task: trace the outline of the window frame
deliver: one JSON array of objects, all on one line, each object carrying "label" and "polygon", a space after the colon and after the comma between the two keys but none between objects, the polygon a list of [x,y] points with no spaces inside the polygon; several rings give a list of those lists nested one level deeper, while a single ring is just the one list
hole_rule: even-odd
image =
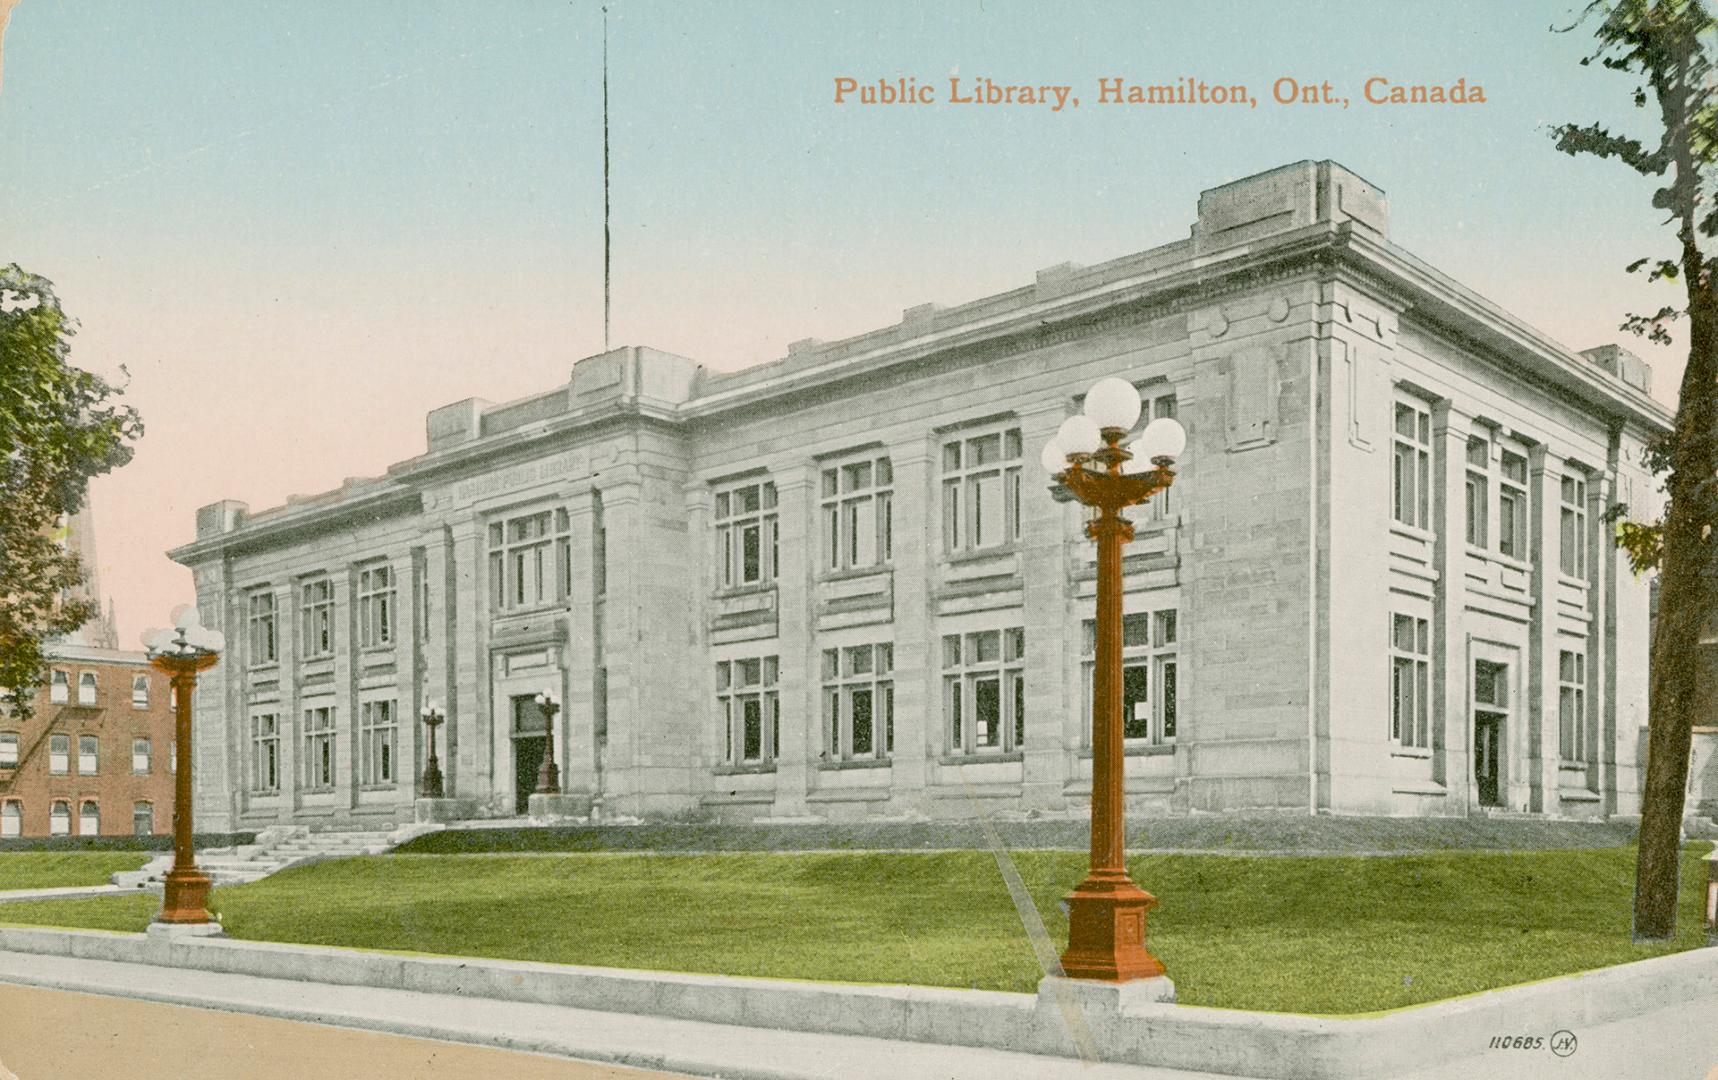
[{"label": "window frame", "polygon": [[1465,450],[1466,500],[1465,538],[1468,546],[1481,550],[1490,549],[1491,521],[1490,505],[1492,486],[1492,440],[1485,434],[1469,433]]},{"label": "window frame", "polygon": [[[1179,722],[1179,605],[1143,609],[1124,614],[1122,663],[1124,684],[1123,748],[1174,747],[1177,738]],[[1092,746],[1094,700],[1096,619],[1086,619],[1081,622],[1082,645],[1081,664],[1083,691],[1082,747],[1089,750]],[[1145,670],[1147,715],[1144,734],[1128,735],[1129,722],[1137,718],[1126,714],[1125,675],[1129,669]],[[1128,641],[1128,619],[1141,619],[1135,626],[1143,627],[1143,640]],[[1175,684],[1172,690],[1167,686],[1172,680]]]},{"label": "window frame", "polygon": [[0,838],[21,838],[24,809],[22,800],[15,798],[0,799]]},{"label": "window frame", "polygon": [[246,595],[248,639],[247,666],[254,668],[277,664],[279,657],[279,643],[278,598],[271,588],[254,589]]},{"label": "window frame", "polygon": [[[943,552],[948,557],[976,555],[1005,550],[1018,543],[1021,535],[1021,480],[1024,461],[1022,429],[1017,421],[1008,421],[949,433],[941,438],[939,453],[939,488],[942,504]],[[993,541],[982,534],[988,514],[972,510],[982,504],[986,481],[996,480],[997,497],[1001,504],[997,519],[1001,534]],[[977,447],[996,439],[997,457],[973,462]]]},{"label": "window frame", "polygon": [[[889,454],[870,453],[848,456],[823,463],[819,473],[819,511],[822,533],[818,568],[826,575],[883,569],[892,565],[893,471]],[[869,532],[870,559],[860,560],[861,534]],[[862,512],[869,508],[869,529],[861,529]],[[864,483],[859,482],[860,470],[864,470]]]},{"label": "window frame", "polygon": [[[49,732],[49,775],[71,775],[72,747],[70,734],[66,732]],[[55,750],[56,745],[63,745],[63,749]]]},{"label": "window frame", "polygon": [[366,787],[393,787],[399,780],[398,742],[399,724],[399,711],[396,700],[391,698],[376,698],[360,702],[359,728],[360,744],[360,784]]},{"label": "window frame", "polygon": [[[149,775],[152,771],[152,737],[135,735],[132,737],[131,766],[132,775]],[[139,752],[140,746],[142,751],[141,757],[142,767],[138,768],[140,757]]]},{"label": "window frame", "polygon": [[[717,716],[723,732],[721,760],[725,766],[733,769],[766,771],[774,769],[780,750],[779,656],[761,655],[737,657],[717,661]],[[758,707],[758,757],[748,757],[745,752],[747,727],[746,706],[754,701]],[[757,664],[756,681],[749,681],[748,665]]]},{"label": "window frame", "polygon": [[280,722],[278,712],[257,712],[250,716],[250,757],[247,779],[249,792],[254,795],[271,795],[279,793],[281,785]]},{"label": "window frame", "polygon": [[[1432,532],[1431,468],[1431,407],[1423,401],[1397,396],[1393,403],[1391,475],[1391,518],[1397,524],[1425,532]],[[1403,431],[1405,415],[1408,430]]]},{"label": "window frame", "polygon": [[[941,635],[942,742],[946,756],[961,758],[985,758],[1012,755],[1023,748],[1025,716],[1024,701],[1026,639],[1023,625],[1015,625],[945,633]],[[994,684],[997,697],[996,741],[988,744],[980,742],[979,715],[983,685]],[[997,644],[993,658],[985,658],[985,645],[993,636]]]},{"label": "window frame", "polygon": [[[1388,616],[1387,646],[1389,699],[1389,738],[1399,752],[1415,755],[1429,754],[1431,749],[1431,692],[1430,682],[1432,653],[1430,619],[1409,613],[1393,611]],[[1403,641],[1403,625],[1407,626],[1407,642]],[[1404,716],[1404,703],[1409,707]]]},{"label": "window frame", "polygon": [[333,578],[326,573],[300,579],[298,590],[300,601],[301,631],[300,642],[302,659],[317,660],[332,657],[337,650],[336,605]]},{"label": "window frame", "polygon": [[[83,797],[78,800],[77,836],[100,836],[100,812],[99,801],[94,798]],[[92,815],[93,810],[94,828],[90,829],[87,827]]]},{"label": "window frame", "polygon": [[49,698],[51,704],[69,704],[71,699],[70,686],[70,674],[67,670],[55,668],[51,670],[49,684]]},{"label": "window frame", "polygon": [[[893,755],[895,729],[893,663],[893,642],[889,641],[837,646],[821,650],[821,684],[823,756],[825,762],[888,761]],[[870,749],[855,749],[855,704],[861,696],[870,703]]]},{"label": "window frame", "polygon": [[71,804],[69,800],[61,798],[52,800],[50,805],[49,836],[73,836]]},{"label": "window frame", "polygon": [[0,731],[0,768],[16,768],[19,763],[21,756],[22,733],[18,731]]},{"label": "window frame", "polygon": [[[90,734],[79,734],[77,744],[77,775],[84,776],[98,775],[100,766],[100,740],[98,736]],[[89,765],[86,769],[86,759]]]},{"label": "window frame", "polygon": [[[1524,563],[1531,562],[1532,529],[1531,466],[1527,453],[1500,445],[1496,472],[1498,493],[1497,552],[1502,557]],[[1520,478],[1513,477],[1510,468],[1512,461],[1520,464]],[[1506,513],[1505,506],[1514,508]]]},{"label": "window frame", "polygon": [[147,710],[150,706],[152,692],[151,681],[148,675],[140,673],[134,675],[132,682],[131,703],[134,710]]},{"label": "window frame", "polygon": [[337,706],[331,703],[327,705],[307,706],[302,709],[303,724],[302,737],[304,750],[302,770],[305,792],[328,792],[337,789],[339,764],[336,745],[337,717]]},{"label": "window frame", "polygon": [[95,671],[79,671],[77,686],[77,705],[82,708],[94,708],[99,706],[100,702],[99,677]]},{"label": "window frame", "polygon": [[360,649],[377,650],[392,648],[395,643],[396,597],[397,577],[391,564],[386,561],[366,564],[358,567],[356,596]]},{"label": "window frame", "polygon": [[[132,827],[132,836],[154,836],[154,806],[152,800],[135,800],[133,804]],[[140,832],[137,828],[140,818],[143,814],[147,815],[148,828]]]},{"label": "window frame", "polygon": [[1588,478],[1585,474],[1566,472],[1559,477],[1559,571],[1566,576],[1586,580],[1588,572],[1587,545],[1587,490]]},{"label": "window frame", "polygon": [[1586,723],[1587,657],[1584,649],[1558,649],[1558,667],[1559,756],[1563,764],[1584,766],[1588,764],[1590,749]]}]

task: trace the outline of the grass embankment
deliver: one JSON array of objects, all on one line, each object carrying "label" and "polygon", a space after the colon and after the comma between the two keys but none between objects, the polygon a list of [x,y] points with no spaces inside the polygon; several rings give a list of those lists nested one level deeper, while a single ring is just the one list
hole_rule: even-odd
[{"label": "grass embankment", "polygon": [[[229,933],[240,938],[622,967],[806,979],[1032,990],[1041,975],[990,853],[966,851],[926,853],[363,857],[311,865],[213,894]],[[1356,1013],[1392,1008],[1664,954],[1700,944],[1701,845],[1685,854],[1682,931],[1673,943],[1637,946],[1628,939],[1635,854],[1628,848],[1518,853],[1445,853],[1381,858],[1160,855],[1131,858],[1130,870],[1162,903],[1150,920],[1148,942],[1168,967],[1184,1004],[1309,1013]],[[159,902],[150,896],[5,906],[2,921],[140,930]],[[1016,852],[1014,857],[1058,946],[1067,932],[1059,900],[1083,873],[1084,858],[1072,852]]]},{"label": "grass embankment", "polygon": [[112,873],[140,869],[152,856],[146,853],[119,852],[0,852],[0,891],[107,884]]}]

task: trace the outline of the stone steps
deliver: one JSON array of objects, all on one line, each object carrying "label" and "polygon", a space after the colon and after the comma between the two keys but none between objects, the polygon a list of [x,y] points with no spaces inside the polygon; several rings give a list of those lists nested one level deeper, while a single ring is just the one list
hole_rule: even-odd
[{"label": "stone steps", "polygon": [[[333,829],[315,832],[304,826],[280,826],[264,830],[253,844],[206,849],[197,853],[198,867],[210,875],[216,885],[236,885],[255,881],[295,864],[308,861],[384,853],[406,838],[388,830],[364,829]],[[172,863],[172,853],[164,853],[139,870],[112,875],[113,883],[124,888],[160,887]],[[440,826],[423,826],[404,831],[413,833],[427,831]]]}]

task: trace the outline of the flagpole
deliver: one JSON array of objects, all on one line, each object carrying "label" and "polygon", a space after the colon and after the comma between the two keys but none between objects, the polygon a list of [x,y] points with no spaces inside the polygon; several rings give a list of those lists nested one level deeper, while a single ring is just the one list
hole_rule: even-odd
[{"label": "flagpole", "polygon": [[603,22],[602,77],[603,144],[603,314],[604,352],[610,351],[611,299],[610,175],[609,111],[608,76],[608,10],[605,4],[602,9]]}]

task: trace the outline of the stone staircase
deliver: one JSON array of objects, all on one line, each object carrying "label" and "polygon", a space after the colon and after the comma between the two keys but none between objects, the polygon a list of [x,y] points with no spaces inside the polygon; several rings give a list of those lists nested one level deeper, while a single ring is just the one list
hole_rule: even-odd
[{"label": "stone staircase", "polygon": [[[263,830],[252,844],[206,849],[197,852],[198,867],[210,875],[216,886],[247,884],[296,864],[360,855],[381,854],[419,834],[443,827],[436,825],[410,825],[395,829],[328,829],[316,832],[303,825],[280,825]],[[123,888],[159,887],[173,860],[170,852],[157,857],[140,870],[114,874],[110,880]]]}]

